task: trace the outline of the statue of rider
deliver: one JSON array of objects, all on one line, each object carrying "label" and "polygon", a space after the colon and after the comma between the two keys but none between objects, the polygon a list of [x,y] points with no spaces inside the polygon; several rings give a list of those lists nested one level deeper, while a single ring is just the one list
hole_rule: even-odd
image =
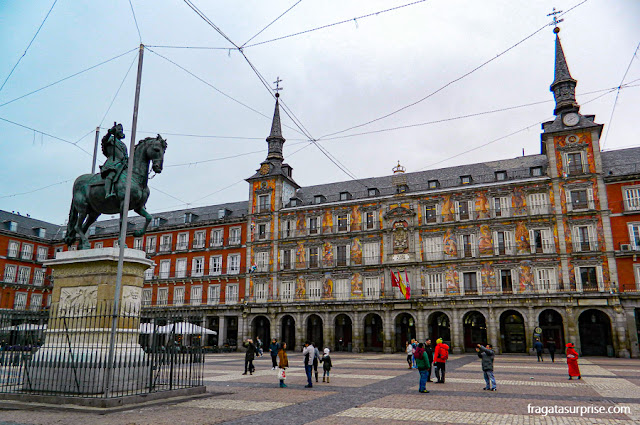
[{"label": "statue of rider", "polygon": [[103,154],[108,158],[100,168],[100,174],[105,180],[105,199],[109,199],[116,196],[114,182],[117,182],[124,169],[126,168],[128,160],[128,153],[126,145],[122,141],[125,137],[122,124],[116,124],[114,121],[114,125],[102,139],[101,144]]}]

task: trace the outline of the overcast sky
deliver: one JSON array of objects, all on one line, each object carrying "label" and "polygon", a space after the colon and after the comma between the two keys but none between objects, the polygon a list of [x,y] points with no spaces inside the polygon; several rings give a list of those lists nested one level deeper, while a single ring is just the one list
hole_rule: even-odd
[{"label": "overcast sky", "polygon": [[[554,103],[549,87],[553,79],[554,34],[549,26],[460,81],[455,80],[534,33],[551,20],[547,15],[555,7],[566,12],[582,0],[426,1],[369,17],[353,18],[407,4],[410,0],[311,1],[283,0],[191,1],[239,47],[293,5],[292,9],[247,44],[243,52],[269,83],[282,78],[282,99],[311,136],[358,178],[388,175],[398,159],[409,172],[513,157],[540,153],[540,122],[553,118]],[[90,170],[95,126],[110,127],[114,121],[123,122],[129,142],[134,96],[138,35],[129,0],[98,2],[58,0],[29,49],[0,92],[0,208],[62,225],[68,216],[73,179]],[[160,133],[168,139],[163,173],[152,179],[148,211],[154,212],[244,200],[248,198],[248,184],[243,180],[253,174],[265,156],[274,100],[239,52],[220,35],[181,0],[131,0],[145,50],[137,139]],[[605,124],[604,149],[640,146],[637,127],[640,93],[640,51],[632,63],[631,59],[640,39],[640,3],[636,0],[589,0],[564,15],[560,34],[572,76],[578,80],[577,93],[583,114],[596,114],[596,122]],[[48,13],[54,0],[0,1],[0,84],[5,81]],[[301,187],[351,179],[322,154],[283,112],[284,155]],[[12,100],[128,51],[124,56],[18,100]],[[374,123],[331,136],[327,136],[384,116],[420,100],[450,83],[447,87],[425,100]],[[253,46],[258,43],[348,19],[347,23]],[[618,86],[631,62],[624,83],[633,83],[620,91],[612,122],[611,117],[616,91],[599,91]],[[449,119],[538,102],[543,103],[455,120]],[[218,47],[225,49],[177,49],[158,46]],[[503,137],[496,142],[466,154],[458,154]],[[338,138],[343,136],[402,127],[406,128]],[[5,119],[36,130],[26,129],[1,120]]]}]

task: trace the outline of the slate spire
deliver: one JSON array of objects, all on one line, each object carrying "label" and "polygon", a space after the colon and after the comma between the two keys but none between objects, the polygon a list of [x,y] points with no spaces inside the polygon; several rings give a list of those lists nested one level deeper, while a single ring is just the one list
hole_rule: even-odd
[{"label": "slate spire", "polygon": [[555,115],[559,115],[564,112],[572,111],[577,112],[579,109],[579,105],[576,100],[575,93],[575,89],[578,81],[572,78],[566,60],[558,33],[561,30],[557,27],[553,29],[556,35],[555,44],[555,61],[554,80],[549,89],[553,92],[556,105],[554,112]]},{"label": "slate spire", "polygon": [[282,135],[279,106],[279,93],[276,93],[276,101],[270,134],[266,140],[268,144],[268,151],[267,160],[274,160],[281,163],[283,160],[283,145],[286,141]]}]

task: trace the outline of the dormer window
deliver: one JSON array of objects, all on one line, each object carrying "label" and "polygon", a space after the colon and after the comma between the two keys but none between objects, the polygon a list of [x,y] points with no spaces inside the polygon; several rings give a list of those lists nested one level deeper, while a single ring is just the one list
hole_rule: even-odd
[{"label": "dormer window", "polygon": [[8,231],[17,232],[18,228],[18,223],[14,221],[8,221],[7,224]]},{"label": "dormer window", "polygon": [[437,180],[429,180],[428,183],[428,189],[435,189],[439,187],[440,185],[439,181]]},{"label": "dormer window", "polygon": [[380,193],[378,189],[376,188],[369,188],[368,191],[368,195],[369,197],[378,196]]},{"label": "dormer window", "polygon": [[221,208],[223,209],[219,209],[218,212],[217,217],[218,215],[218,219],[223,219],[229,215],[230,211],[227,209],[225,208]]},{"label": "dormer window", "polygon": [[326,199],[324,195],[315,195],[314,198],[314,204],[319,204],[325,201],[325,199]]},{"label": "dormer window", "polygon": [[185,224],[192,223],[195,219],[195,215],[191,213],[185,213],[184,216],[184,222]]},{"label": "dormer window", "polygon": [[88,235],[91,236],[95,235],[96,231],[96,227],[94,226],[92,226],[89,228]]},{"label": "dormer window", "polygon": [[472,183],[472,178],[470,175],[460,176],[462,186],[463,185],[470,184]]},{"label": "dormer window", "polygon": [[503,181],[507,179],[507,175],[506,171],[499,171],[495,172],[495,177],[496,181]]},{"label": "dormer window", "polygon": [[408,185],[404,184],[402,184],[397,186],[397,193],[403,193],[408,192],[409,188]]},{"label": "dormer window", "polygon": [[530,172],[531,176],[542,176],[542,167],[538,166],[539,167],[532,167],[530,168]]},{"label": "dormer window", "polygon": [[297,198],[291,198],[290,201],[290,206],[294,207],[297,206],[301,205],[301,203],[299,199]]},{"label": "dormer window", "polygon": [[37,236],[40,238],[45,238],[46,236],[46,229],[42,228],[37,228],[36,231]]},{"label": "dormer window", "polygon": [[349,200],[352,198],[351,194],[348,192],[341,192],[340,195],[340,201],[344,201]]},{"label": "dormer window", "polygon": [[153,227],[157,227],[161,226],[164,222],[165,221],[163,218],[159,217],[154,217],[152,221],[152,225]]}]

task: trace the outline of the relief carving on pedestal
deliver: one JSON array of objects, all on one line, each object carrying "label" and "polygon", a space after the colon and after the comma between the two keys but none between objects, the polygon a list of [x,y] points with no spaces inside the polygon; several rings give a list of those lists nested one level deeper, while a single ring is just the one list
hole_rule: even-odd
[{"label": "relief carving on pedestal", "polygon": [[71,315],[81,314],[83,311],[95,309],[97,302],[97,286],[82,286],[80,287],[69,287],[61,288],[59,306],[61,312]]}]

